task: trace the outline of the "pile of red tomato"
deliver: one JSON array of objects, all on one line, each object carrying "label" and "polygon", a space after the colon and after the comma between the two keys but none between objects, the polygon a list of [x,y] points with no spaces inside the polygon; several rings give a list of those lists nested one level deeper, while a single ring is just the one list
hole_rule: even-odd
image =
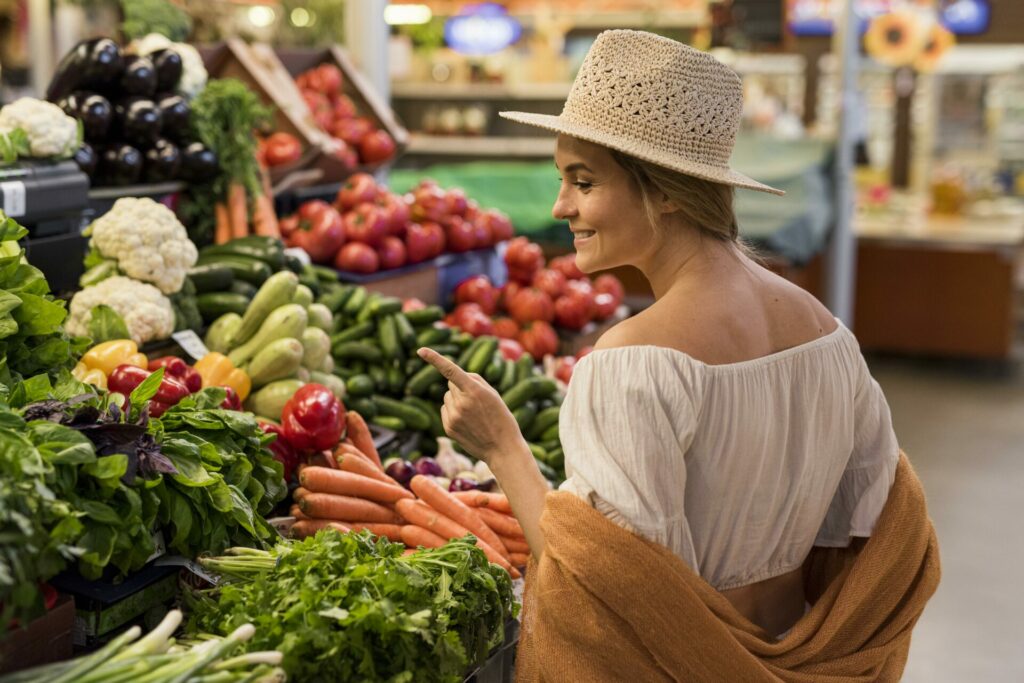
[{"label": "pile of red tomato", "polygon": [[403,196],[391,192],[367,173],[352,175],[341,188],[332,203],[314,199],[301,205],[297,213],[281,220],[281,232],[288,246],[304,248],[314,263],[330,264],[339,270],[367,274],[422,262],[434,258],[447,251],[460,252],[490,247],[513,236],[512,224],[506,215],[496,210],[482,210],[459,189],[444,190],[431,181],[423,181],[410,193]]}]

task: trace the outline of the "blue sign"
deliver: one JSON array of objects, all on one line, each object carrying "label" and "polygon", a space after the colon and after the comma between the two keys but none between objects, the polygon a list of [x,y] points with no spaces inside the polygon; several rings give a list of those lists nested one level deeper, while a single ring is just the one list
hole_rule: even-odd
[{"label": "blue sign", "polygon": [[947,0],[942,9],[941,16],[942,23],[952,32],[956,34],[980,34],[988,30],[991,10],[988,0]]},{"label": "blue sign", "polygon": [[[837,0],[789,0],[787,7],[788,27],[791,33],[798,36],[827,36],[833,33],[833,15],[841,9],[841,2]],[[983,33],[988,30],[991,10],[989,0],[940,0],[940,21],[952,32],[959,35]],[[891,0],[854,0],[854,11],[859,20],[861,33],[865,32],[871,18],[894,9],[900,4]]]},{"label": "blue sign", "polygon": [[455,51],[464,54],[478,56],[496,53],[516,42],[520,37],[522,29],[518,21],[508,15],[506,8],[496,3],[486,2],[464,6],[459,13],[446,21],[444,31],[446,42]]}]

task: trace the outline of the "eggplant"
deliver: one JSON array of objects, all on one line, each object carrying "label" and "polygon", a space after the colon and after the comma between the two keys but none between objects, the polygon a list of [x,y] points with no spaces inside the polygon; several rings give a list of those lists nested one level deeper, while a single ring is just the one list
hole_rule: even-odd
[{"label": "eggplant", "polygon": [[157,96],[156,101],[162,115],[162,134],[179,142],[184,140],[190,132],[190,107],[186,99],[173,93],[166,93]]},{"label": "eggplant", "polygon": [[96,152],[88,142],[83,142],[74,155],[73,159],[81,171],[91,178],[96,174],[98,159]]},{"label": "eggplant", "polygon": [[115,107],[119,129],[119,133],[125,141],[143,148],[148,148],[159,138],[162,126],[162,115],[158,106],[151,100],[139,98],[129,98],[118,103]]},{"label": "eggplant", "polygon": [[157,77],[157,91],[172,91],[176,89],[183,73],[183,63],[180,54],[172,49],[168,48],[154,52],[149,56],[155,66]]},{"label": "eggplant", "polygon": [[148,57],[131,56],[126,59],[125,67],[120,79],[120,87],[123,94],[147,97],[151,97],[157,92],[157,73],[153,63]]},{"label": "eggplant", "polygon": [[182,156],[180,149],[168,139],[158,139],[154,146],[145,152],[145,159],[143,171],[143,180],[152,183],[165,182],[177,178],[181,164]]},{"label": "eggplant", "polygon": [[94,93],[80,93],[84,96],[80,100],[77,112],[73,115],[82,122],[84,134],[86,139],[94,142],[103,140],[110,129],[114,116],[113,106],[104,96]]},{"label": "eggplant", "polygon": [[78,118],[82,103],[91,94],[87,91],[75,91],[58,100],[56,103],[65,114],[74,118]]},{"label": "eggplant", "polygon": [[109,146],[103,150],[99,162],[99,173],[102,183],[110,185],[129,185],[138,181],[143,167],[143,155],[138,149],[126,144]]},{"label": "eggplant", "polygon": [[195,142],[186,146],[182,152],[182,162],[180,177],[185,180],[192,182],[201,182],[213,179],[219,172],[219,161],[216,154],[201,143]]},{"label": "eggplant", "polygon": [[74,90],[78,89],[83,77],[83,66],[89,52],[90,46],[99,39],[92,39],[80,42],[63,57],[57,67],[47,89],[46,96],[47,100],[55,103],[59,103],[70,95]]},{"label": "eggplant", "polygon": [[124,60],[119,45],[109,38],[101,38],[93,41],[87,41],[89,45],[86,55],[79,65],[81,72],[81,85],[87,87],[115,89],[124,69]]}]

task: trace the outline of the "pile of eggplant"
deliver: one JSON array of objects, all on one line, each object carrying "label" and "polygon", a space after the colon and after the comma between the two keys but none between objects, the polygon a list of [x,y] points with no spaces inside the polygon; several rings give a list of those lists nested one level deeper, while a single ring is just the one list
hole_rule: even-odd
[{"label": "pile of eggplant", "polygon": [[212,179],[219,171],[216,155],[196,140],[190,124],[189,100],[175,93],[183,68],[181,57],[171,47],[144,57],[126,53],[110,38],[95,38],[78,43],[61,61],[47,91],[47,99],[61,107],[64,112],[82,122],[84,141],[74,160],[91,179],[93,186],[118,186],[179,180],[199,183]]}]

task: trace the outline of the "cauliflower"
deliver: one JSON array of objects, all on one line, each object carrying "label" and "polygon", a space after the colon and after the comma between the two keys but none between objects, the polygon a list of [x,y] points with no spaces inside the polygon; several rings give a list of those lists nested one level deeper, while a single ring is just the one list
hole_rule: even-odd
[{"label": "cauliflower", "polygon": [[66,327],[70,335],[87,336],[92,309],[104,303],[114,309],[124,320],[132,339],[138,344],[170,337],[175,327],[175,316],[170,300],[155,287],[123,276],[115,276],[77,292],[72,299]]},{"label": "cauliflower", "polygon": [[91,245],[105,258],[116,260],[118,269],[124,274],[137,280],[154,283],[165,294],[172,294],[181,290],[188,270],[196,263],[198,256],[197,248],[188,238],[186,230],[169,208],[149,198],[120,198],[109,211],[91,225]]},{"label": "cauliflower", "polygon": [[132,47],[138,55],[145,56],[160,50],[171,48],[181,56],[183,68],[182,75],[177,87],[177,91],[188,99],[192,99],[200,93],[205,87],[208,77],[203,60],[198,51],[190,44],[173,42],[164,35],[156,33],[151,33],[133,42]]},{"label": "cauliflower", "polygon": [[30,98],[22,98],[0,109],[0,133],[9,134],[16,129],[22,129],[28,137],[31,156],[39,158],[59,157],[66,158],[72,156],[81,145],[78,122],[73,118],[65,114],[57,105],[41,100]]}]

